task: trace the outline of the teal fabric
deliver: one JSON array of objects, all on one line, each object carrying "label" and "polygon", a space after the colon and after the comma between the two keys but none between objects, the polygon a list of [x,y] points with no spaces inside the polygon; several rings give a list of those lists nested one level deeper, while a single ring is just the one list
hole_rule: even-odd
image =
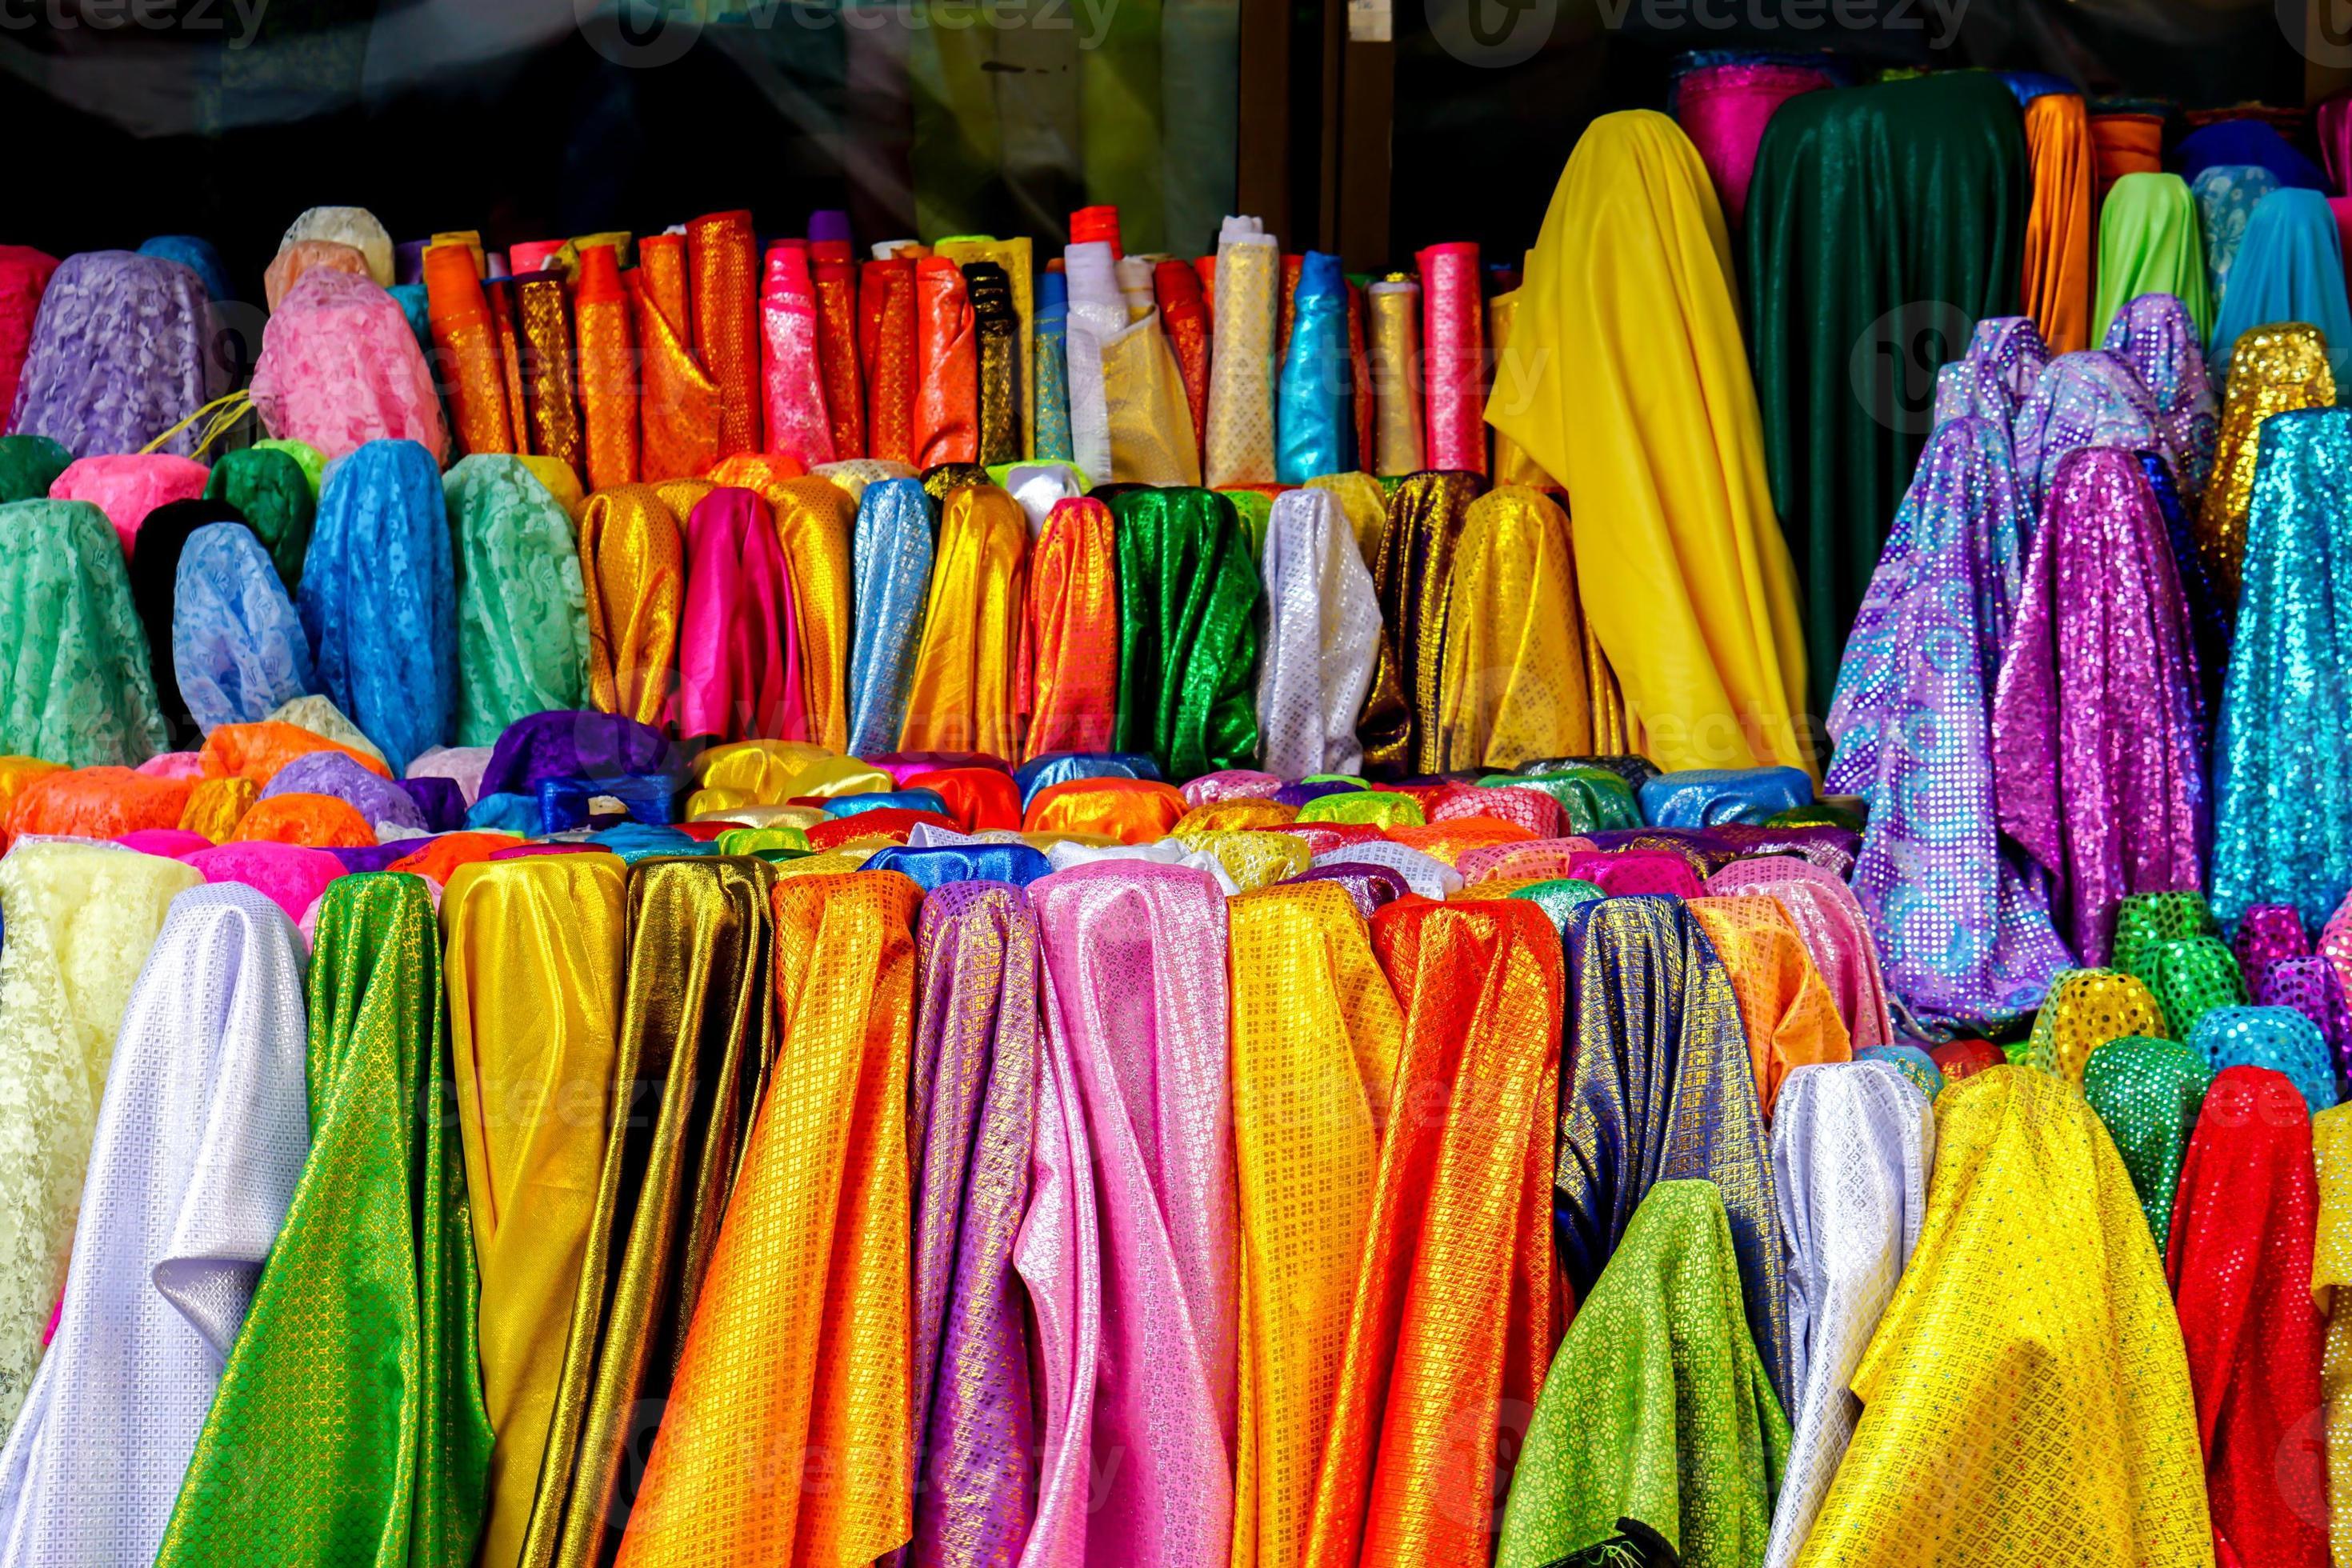
[{"label": "teal fabric", "polygon": [[0,659],[0,753],[37,757],[69,767],[138,764],[166,747],[168,736],[154,691],[145,633],[134,608],[123,552],[107,515],[92,503],[34,499],[0,506],[0,626],[7,628],[7,651]]},{"label": "teal fabric", "polygon": [[2326,197],[2310,190],[2284,189],[2272,192],[2256,205],[2229,273],[2229,288],[2216,316],[2208,360],[2215,384],[2223,383],[2235,342],[2244,331],[2271,323],[2300,321],[2317,327],[2326,339],[2340,401],[2352,381],[2352,304],[2348,304],[2339,233]]},{"label": "teal fabric", "polygon": [[457,603],[457,745],[492,745],[511,722],[538,712],[584,708],[589,641],[583,585],[572,522],[564,509],[518,458],[483,453],[464,458],[445,476],[445,491],[455,532]]}]

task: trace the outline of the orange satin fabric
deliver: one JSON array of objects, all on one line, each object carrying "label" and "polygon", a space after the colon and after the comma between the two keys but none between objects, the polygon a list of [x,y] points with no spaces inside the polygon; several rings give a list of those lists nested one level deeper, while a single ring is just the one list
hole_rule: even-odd
[{"label": "orange satin fabric", "polygon": [[1021,827],[1027,834],[1071,833],[1102,835],[1125,844],[1149,843],[1167,836],[1187,810],[1187,803],[1175,788],[1159,781],[1104,778],[1068,781],[1042,790],[1031,800]]},{"label": "orange satin fabric", "polygon": [[623,1568],[765,1563],[854,1568],[892,1551],[910,1537],[912,1447],[908,1342],[910,1205],[907,1114],[917,963],[913,927],[922,893],[902,875],[860,872],[782,878],[774,889],[775,987],[782,1046],[727,1211],[618,1560]]},{"label": "orange satin fabric", "polygon": [[574,301],[579,389],[583,409],[585,483],[592,491],[635,482],[639,479],[637,359],[629,299],[614,246],[599,245],[583,249]]},{"label": "orange satin fabric", "polygon": [[303,793],[289,793],[260,801],[239,819],[233,838],[236,841],[273,841],[320,848],[375,847],[376,833],[356,809],[338,796]]},{"label": "orange satin fabric", "polygon": [[631,295],[641,367],[640,419],[640,478],[648,483],[700,475],[720,458],[719,390],[692,349],[692,323],[686,315],[687,289],[685,244],[682,236],[646,236],[638,245],[640,267],[624,276]]},{"label": "orange satin fabric", "polygon": [[143,828],[176,828],[194,789],[194,780],[151,777],[122,767],[109,765],[46,773],[24,786],[7,809],[9,840],[25,834],[67,835],[107,839]]},{"label": "orange satin fabric", "polygon": [[508,453],[517,450],[499,342],[477,267],[475,253],[463,244],[444,244],[430,246],[423,258],[423,277],[427,291],[427,312],[436,363],[436,377],[446,390],[452,421],[462,453]]},{"label": "orange satin fabric", "polygon": [[1018,502],[995,485],[971,484],[953,490],[943,508],[921,637],[916,653],[898,746],[903,751],[976,751],[1001,758],[1018,754],[1013,666],[1025,575],[1026,522]]},{"label": "orange satin fabric", "polygon": [[685,584],[683,531],[677,516],[651,486],[626,484],[590,497],[580,526],[579,551],[589,637],[589,698],[592,708],[659,726],[676,684],[676,660]]},{"label": "orange satin fabric", "polygon": [[2127,174],[2162,172],[2163,121],[2158,115],[2125,111],[2091,116],[2088,126],[2095,159],[2097,200],[2103,201],[2116,182]]},{"label": "orange satin fabric", "polygon": [[1779,900],[1764,896],[1693,898],[1687,902],[1729,973],[1749,1047],[1753,1076],[1764,1114],[1770,1117],[1788,1069],[1798,1065],[1850,1060],[1852,1037],[1797,927]]},{"label": "orange satin fabric", "polygon": [[914,458],[908,459],[920,469],[949,462],[975,462],[979,456],[979,363],[974,314],[961,269],[951,259],[930,256],[917,262],[917,389],[914,417]]},{"label": "orange satin fabric", "polygon": [[912,464],[916,450],[917,342],[916,264],[912,259],[866,261],[862,270],[859,295],[859,343],[867,398],[867,456],[884,460]]},{"label": "orange satin fabric", "polygon": [[1371,921],[1373,946],[1405,1012],[1403,1041],[1331,1421],[1301,1563],[1314,1568],[1487,1568],[1504,1488],[1497,1474],[1497,1447],[1512,1452],[1536,1401],[1562,1315],[1550,1239],[1553,1150],[1563,1012],[1563,953],[1559,935],[1536,904],[1509,900],[1411,901],[1390,904]]},{"label": "orange satin fabric", "polygon": [[1472,850],[1535,840],[1539,836],[1524,826],[1484,816],[1450,819],[1423,826],[1401,826],[1385,829],[1385,837],[1453,865]]},{"label": "orange satin fabric", "polygon": [[386,870],[415,874],[445,885],[458,867],[489,859],[498,850],[512,847],[523,842],[519,837],[500,832],[468,831],[438,836],[426,841],[419,850],[390,864]]},{"label": "orange satin fabric", "polygon": [[207,737],[200,753],[200,763],[205,777],[243,776],[264,787],[286,763],[310,752],[328,750],[341,752],[372,772],[387,778],[392,776],[384,762],[290,723],[267,721],[254,723],[222,725]]},{"label": "orange satin fabric", "polygon": [[2071,93],[2044,93],[2027,105],[2022,117],[2032,177],[2032,193],[2027,216],[2021,289],[2024,312],[2034,319],[2053,354],[2082,351],[2091,346],[2092,261],[2095,235],[2093,217],[2094,155],[2088,118],[2083,99]]},{"label": "orange satin fabric", "polygon": [[909,775],[901,786],[908,789],[929,788],[939,793],[963,831],[1019,830],[1022,825],[1021,793],[1009,773],[990,767],[961,767],[922,772]]},{"label": "orange satin fabric", "polygon": [[759,261],[750,211],[738,210],[703,216],[688,223],[686,235],[694,354],[709,376],[718,395],[717,457],[758,450],[762,445],[762,405],[760,380],[758,319]]},{"label": "orange satin fabric", "polygon": [[1119,629],[1114,519],[1104,503],[1091,498],[1069,498],[1055,504],[1033,552],[1015,666],[1016,707],[1027,729],[1023,760],[1065,752],[1104,752],[1111,749],[1116,721]]}]

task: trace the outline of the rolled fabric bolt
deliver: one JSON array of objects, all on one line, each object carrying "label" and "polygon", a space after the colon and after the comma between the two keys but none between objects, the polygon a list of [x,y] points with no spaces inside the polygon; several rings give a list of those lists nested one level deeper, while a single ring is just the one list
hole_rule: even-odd
[{"label": "rolled fabric bolt", "polygon": [[791,455],[804,465],[835,460],[832,431],[820,362],[817,305],[806,247],[778,243],[767,252],[761,302],[761,373],[767,450]]},{"label": "rolled fabric bolt", "polygon": [[1424,415],[1429,467],[1485,475],[1488,471],[1483,389],[1485,350],[1484,309],[1477,246],[1465,241],[1433,246],[1417,254],[1423,292]]}]

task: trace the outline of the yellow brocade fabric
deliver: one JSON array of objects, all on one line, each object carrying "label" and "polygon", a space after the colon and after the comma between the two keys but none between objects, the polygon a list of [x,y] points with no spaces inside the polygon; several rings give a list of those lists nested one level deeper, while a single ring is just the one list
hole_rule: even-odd
[{"label": "yellow brocade fabric", "polygon": [[651,725],[660,725],[675,683],[676,657],[684,595],[684,546],[679,521],[651,486],[628,485],[600,492],[587,501],[580,531],[580,554],[590,647],[588,679],[591,707]]},{"label": "yellow brocade fabric", "polygon": [[1352,902],[1336,883],[1311,883],[1250,893],[1229,903],[1234,1156],[1239,1205],[1240,1354],[1232,1568],[1291,1568],[1302,1560],[1325,1434],[1330,1419],[1402,1033],[1402,1016]]},{"label": "yellow brocade fabric", "polygon": [[922,893],[896,872],[782,879],[773,894],[780,1048],[769,1094],[754,1130],[618,1561],[625,1568],[751,1568],[753,1563],[840,1568],[867,1563],[908,1541],[911,1527],[911,1419],[908,1343],[910,1205],[907,1113],[917,963],[913,927]]},{"label": "yellow brocade fabric", "polygon": [[602,1164],[621,999],[624,870],[615,857],[569,854],[464,865],[451,876],[441,901],[453,1072],[479,1279],[477,1315],[483,1400],[494,1431],[488,1511],[476,1561],[480,1568],[513,1568],[521,1559],[562,1371],[565,1340],[551,1330],[568,1317],[577,1294]]},{"label": "yellow brocade fabric", "polygon": [[566,285],[560,279],[544,276],[521,278],[514,282],[518,331],[524,355],[527,424],[532,452],[555,458],[576,468],[583,455],[583,439],[574,375],[573,338]]},{"label": "yellow brocade fabric", "polygon": [[844,751],[848,743],[846,689],[852,636],[852,535],[857,506],[839,487],[822,478],[804,477],[785,481],[768,495],[781,544],[791,573],[808,738],[835,752]]},{"label": "yellow brocade fabric", "polygon": [[1507,353],[1497,366],[1486,419],[1566,488],[1578,514],[1594,522],[1572,534],[1579,579],[1596,589],[1585,611],[1643,727],[1645,752],[1665,770],[1788,763],[1818,772],[1802,723],[1806,666],[1792,562],[1771,505],[1759,411],[1735,300],[1727,232],[1706,169],[1683,132],[1664,115],[1639,110],[1601,116],[1588,127],[1569,160],[1529,258]]},{"label": "yellow brocade fabric", "polygon": [[1156,315],[1102,343],[1103,384],[1114,481],[1196,487],[1202,483],[1200,452],[1192,437],[1192,416],[1181,373]]},{"label": "yellow brocade fabric", "polygon": [[2326,1110],[2313,1120],[2313,1139],[2319,1199],[2312,1283],[2315,1300],[2328,1321],[2321,1367],[2328,1488],[2330,1552],[2336,1563],[2352,1563],[2352,1104]]},{"label": "yellow brocade fabric", "polygon": [[1948,1085],[1936,1101],[1937,1157],[1918,1244],[1851,1383],[1864,1413],[1798,1563],[1799,1568],[2037,1568],[2058,1563],[2210,1568],[2214,1560],[2198,1425],[2183,1344],[2161,1265],[2127,1171],[2089,1104],[2069,1086],[2024,1068],[1997,1066]]},{"label": "yellow brocade fabric", "polygon": [[576,470],[563,460],[548,456],[522,455],[516,459],[556,500],[577,529],[584,511],[586,497]]},{"label": "yellow brocade fabric", "polygon": [[2053,984],[2038,1013],[2022,1053],[2011,1047],[2011,1059],[2060,1077],[2079,1088],[2090,1055],[2105,1043],[2133,1037],[2168,1037],[2164,1013],[2147,985],[2135,976],[2106,969],[2063,971]]},{"label": "yellow brocade fabric", "polygon": [[[1558,489],[1559,485],[1517,442],[1498,430],[1494,437],[1494,479],[1496,485]],[[1497,363],[1501,363],[1509,338],[1516,326],[1520,291],[1514,289],[1495,296],[1488,302],[1488,333],[1490,351]]]},{"label": "yellow brocade fabric", "polygon": [[1339,500],[1367,571],[1376,571],[1388,516],[1388,496],[1377,479],[1360,471],[1315,477],[1307,481],[1308,487],[1328,490]]},{"label": "yellow brocade fabric", "polygon": [[600,1121],[591,1217],[568,1321],[550,1315],[541,1331],[561,1341],[562,1360],[538,1490],[520,1561],[533,1568],[594,1568],[609,1560],[627,1512],[616,1488],[641,1458],[646,1422],[667,1395],[724,1215],[752,1115],[760,1103],[775,1049],[770,985],[772,868],[751,858],[655,857],[639,862],[627,878],[627,962],[606,1105],[630,1110]]},{"label": "yellow brocade fabric", "polygon": [[816,854],[776,863],[773,868],[778,879],[797,879],[809,877],[836,876],[858,871],[883,844],[878,841],[847,845]]},{"label": "yellow brocade fabric", "polygon": [[902,751],[975,751],[1007,759],[1017,755],[1013,656],[1024,595],[1027,529],[1024,515],[1009,493],[991,483],[961,485],[949,496],[943,508],[922,634],[916,656],[899,742]]},{"label": "yellow brocade fabric", "polygon": [[1241,797],[1194,807],[1179,819],[1171,832],[1180,836],[1189,831],[1234,831],[1277,827],[1288,825],[1297,818],[1297,809],[1263,797]]},{"label": "yellow brocade fabric", "polygon": [[2296,322],[2261,326],[2242,333],[2232,350],[2214,459],[2197,523],[2197,545],[2223,610],[2233,613],[2242,589],[2247,518],[2256,469],[2261,426],[2274,414],[2333,406],[2337,396],[2324,335],[2312,325]]},{"label": "yellow brocade fabric", "polygon": [[1181,826],[1170,835],[1190,850],[1209,854],[1221,864],[1241,892],[1249,892],[1288,879],[1307,869],[1312,857],[1306,841],[1290,835],[1274,832],[1238,830],[1183,830]]},{"label": "yellow brocade fabric", "polygon": [[259,786],[252,780],[239,775],[198,781],[190,793],[178,825],[181,829],[203,834],[218,844],[227,842],[234,835],[238,824],[258,801]]},{"label": "yellow brocade fabric", "polygon": [[1396,477],[1423,468],[1426,452],[1423,410],[1421,334],[1422,300],[1418,284],[1402,274],[1394,274],[1367,290],[1367,352],[1374,407],[1372,451],[1358,455],[1374,472]]},{"label": "yellow brocade fabric", "polygon": [[1851,1059],[1851,1035],[1797,927],[1784,908],[1769,896],[1704,897],[1688,900],[1689,909],[1709,938],[1730,977],[1749,1048],[1753,1080],[1766,1118],[1771,1117],[1780,1085],[1790,1067]]},{"label": "yellow brocade fabric", "polygon": [[1495,490],[1471,504],[1454,558],[1442,656],[1438,748],[1439,770],[1481,768],[1508,770],[1529,759],[1592,753],[1589,677],[1583,662],[1583,622],[1579,604],[1567,516],[1554,501],[1532,489],[1512,488]]},{"label": "yellow brocade fabric", "polygon": [[1209,487],[1267,484],[1275,481],[1276,327],[1282,285],[1282,263],[1276,245],[1244,243],[1221,246],[1212,301],[1214,342],[1204,444],[1204,477]]}]

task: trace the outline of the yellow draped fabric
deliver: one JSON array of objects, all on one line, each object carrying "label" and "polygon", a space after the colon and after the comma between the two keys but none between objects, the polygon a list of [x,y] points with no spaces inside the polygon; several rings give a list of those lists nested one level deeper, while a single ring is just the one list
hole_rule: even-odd
[{"label": "yellow draped fabric", "polygon": [[688,819],[749,806],[774,806],[797,797],[822,797],[887,792],[897,787],[890,775],[855,758],[834,755],[811,742],[755,739],[709,748],[694,759],[693,774],[696,788],[688,800]]},{"label": "yellow draped fabric", "polygon": [[2321,1369],[2330,1520],[2329,1531],[2332,1555],[2337,1563],[2352,1563],[2352,1104],[2327,1109],[2313,1120],[2313,1133],[2319,1200],[2313,1277],[2314,1298],[2328,1321]]},{"label": "yellow draped fabric", "polygon": [[1103,379],[1113,479],[1160,485],[1198,486],[1202,483],[1201,451],[1192,437],[1193,425],[1180,370],[1156,315],[1102,343]]},{"label": "yellow draped fabric", "polygon": [[[1494,480],[1496,485],[1557,489],[1559,486],[1516,441],[1498,432],[1494,443]],[[1487,329],[1490,351],[1499,363],[1516,328],[1520,290],[1513,289],[1495,296],[1488,302]]]},{"label": "yellow draped fabric", "polygon": [[785,480],[767,494],[793,584],[808,739],[837,752],[848,744],[846,691],[852,626],[852,537],[856,507],[845,491],[822,477]]},{"label": "yellow draped fabric", "polygon": [[1298,808],[1281,805],[1265,797],[1240,797],[1192,807],[1174,826],[1172,832],[1178,836],[1192,831],[1234,831],[1277,828],[1289,825],[1297,819]]},{"label": "yellow draped fabric", "polygon": [[1286,833],[1242,829],[1185,829],[1181,824],[1169,834],[1187,849],[1210,855],[1222,866],[1242,893],[1264,888],[1302,873],[1309,868],[1312,854],[1305,841]]},{"label": "yellow draped fabric", "polygon": [[1508,770],[1529,759],[1591,753],[1590,692],[1568,518],[1554,500],[1533,489],[1515,486],[1492,491],[1471,503],[1454,560],[1440,676],[1440,770],[1483,768]]},{"label": "yellow draped fabric", "polygon": [[950,495],[942,510],[922,635],[918,649],[899,743],[907,751],[976,751],[1008,759],[1017,756],[1013,656],[1024,595],[1027,531],[1024,515],[1008,492],[992,484],[962,485]]},{"label": "yellow draped fabric", "polygon": [[2025,1068],[1999,1066],[1947,1085],[1936,1104],[1938,1148],[1917,1247],[1851,1383],[1864,1413],[1798,1563],[1800,1568],[2041,1567],[2053,1563],[2132,1564],[2137,1568],[2210,1568],[2214,1561],[2199,1430],[2181,1336],[2144,1212],[2119,1154],[2085,1100],[2068,1084]]},{"label": "yellow draped fabric", "polygon": [[632,484],[601,491],[587,500],[580,529],[580,555],[590,641],[589,689],[592,708],[659,726],[675,684],[676,656],[684,594],[684,548],[681,523],[653,486]]},{"label": "yellow draped fabric", "polygon": [[252,780],[239,775],[199,780],[191,790],[178,825],[181,829],[203,834],[218,844],[231,840],[242,817],[257,804],[259,786]]},{"label": "yellow draped fabric", "polygon": [[1486,419],[1565,486],[1579,514],[1596,522],[1572,534],[1579,578],[1599,588],[1586,611],[1641,725],[1647,753],[1666,770],[1788,763],[1817,772],[1801,716],[1806,668],[1792,563],[1770,503],[1759,407],[1734,297],[1727,234],[1707,173],[1687,138],[1667,116],[1639,110],[1605,115],[1590,124],[1570,156],[1529,259],[1507,351],[1497,368]]},{"label": "yellow draped fabric", "polygon": [[582,520],[587,498],[578,476],[572,465],[559,457],[519,454],[518,460],[549,492],[577,527]]},{"label": "yellow draped fabric", "polygon": [[1352,901],[1334,882],[1264,889],[1230,902],[1234,1131],[1239,1207],[1240,1358],[1232,1568],[1291,1568],[1302,1560],[1323,1443],[1333,1406],[1402,1031],[1402,1016]]},{"label": "yellow draped fabric", "polygon": [[906,1122],[917,963],[913,925],[922,897],[914,882],[893,872],[782,877],[773,894],[780,1049],[619,1556],[622,1568],[766,1563],[854,1568],[894,1550],[910,1536],[912,1462],[908,1314],[910,1205]]},{"label": "yellow draped fabric", "polygon": [[441,902],[453,1073],[479,1277],[478,1316],[482,1394],[493,1431],[488,1510],[476,1560],[480,1568],[511,1568],[521,1560],[567,1347],[560,1331],[577,1293],[603,1161],[621,994],[624,868],[615,856],[582,854],[467,864],[451,875]]},{"label": "yellow draped fabric", "polygon": [[1375,479],[1360,471],[1315,477],[1307,481],[1308,487],[1327,489],[1339,500],[1354,537],[1367,571],[1376,571],[1388,517],[1388,494]]},{"label": "yellow draped fabric", "polygon": [[1771,1116],[1781,1082],[1791,1067],[1851,1059],[1851,1034],[1794,921],[1779,900],[1768,896],[1694,898],[1688,905],[1727,970],[1738,1004],[1750,1053],[1753,1079],[1766,1117]]}]

